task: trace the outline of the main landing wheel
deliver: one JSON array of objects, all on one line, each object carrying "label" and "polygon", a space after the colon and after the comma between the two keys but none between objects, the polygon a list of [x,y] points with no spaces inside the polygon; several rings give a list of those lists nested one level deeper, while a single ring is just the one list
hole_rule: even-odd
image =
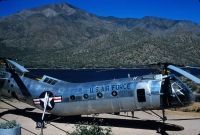
[{"label": "main landing wheel", "polygon": [[44,121],[38,121],[40,122],[36,122],[36,128],[45,128],[45,126]]},{"label": "main landing wheel", "polygon": [[161,125],[163,126],[158,127],[157,132],[158,133],[162,135],[169,135],[166,133],[166,129],[165,125]]}]

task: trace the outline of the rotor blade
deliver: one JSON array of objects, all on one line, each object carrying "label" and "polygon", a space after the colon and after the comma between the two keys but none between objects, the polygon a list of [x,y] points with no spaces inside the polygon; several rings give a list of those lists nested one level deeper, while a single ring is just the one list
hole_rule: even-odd
[{"label": "rotor blade", "polygon": [[24,73],[29,72],[27,69],[15,62],[11,60],[7,59],[7,62],[14,66],[16,70],[18,70],[20,72]]},{"label": "rotor blade", "polygon": [[[24,73],[28,71],[29,70],[27,70],[22,66],[13,61],[7,59],[5,60],[4,60],[6,65],[7,71],[10,72],[13,78],[17,84],[21,91],[23,95],[27,97],[31,97],[31,95],[28,89],[24,83],[21,79],[19,75],[14,71],[16,70],[14,70],[11,68],[10,68],[8,64],[12,64],[11,65],[16,67],[16,65],[18,69],[19,68],[18,70],[20,71],[21,68],[21,72]],[[15,65],[12,65],[13,64]]]},{"label": "rotor blade", "polygon": [[184,76],[198,84],[200,84],[200,79],[193,75],[179,68],[172,65],[170,65],[166,68],[168,68]]}]

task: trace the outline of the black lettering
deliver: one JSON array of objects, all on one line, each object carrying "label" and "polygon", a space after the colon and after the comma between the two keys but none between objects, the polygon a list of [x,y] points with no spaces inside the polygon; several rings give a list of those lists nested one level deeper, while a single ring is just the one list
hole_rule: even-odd
[{"label": "black lettering", "polygon": [[117,85],[112,85],[112,90],[113,90],[117,89],[114,87]]},{"label": "black lettering", "polygon": [[128,89],[127,88],[127,84],[126,83],[124,84],[123,85],[124,90]]},{"label": "black lettering", "polygon": [[108,91],[109,91],[109,86],[105,86],[105,90]]},{"label": "black lettering", "polygon": [[100,87],[96,86],[96,93],[99,92],[99,88]]},{"label": "black lettering", "polygon": [[127,89],[132,89],[130,87],[131,83],[128,83],[127,85]]},{"label": "black lettering", "polygon": [[104,86],[101,87],[101,92],[105,91],[104,88]]},{"label": "black lettering", "polygon": [[119,90],[119,85],[116,85],[116,90]]},{"label": "black lettering", "polygon": [[119,84],[119,89],[123,90],[123,84],[121,84],[120,86]]},{"label": "black lettering", "polygon": [[94,93],[93,88],[90,88],[90,93]]}]

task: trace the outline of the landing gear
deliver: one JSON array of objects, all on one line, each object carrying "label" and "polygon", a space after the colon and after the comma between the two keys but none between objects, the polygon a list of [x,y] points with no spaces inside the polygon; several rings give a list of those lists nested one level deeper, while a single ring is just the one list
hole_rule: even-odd
[{"label": "landing gear", "polygon": [[161,127],[160,126],[157,130],[157,134],[158,133],[162,135],[168,135],[166,132],[165,126]]},{"label": "landing gear", "polygon": [[40,122],[36,122],[36,128],[45,128],[45,126],[44,121],[38,121]]},{"label": "landing gear", "polygon": [[[158,131],[156,132],[162,135],[169,135],[166,133],[166,129],[165,122],[167,120],[167,116],[166,118],[164,107],[162,110],[162,116],[161,116],[155,112],[151,110],[148,110],[151,112],[162,120],[162,123],[160,124],[156,130]],[[145,112],[145,111],[144,110],[144,112]]]},{"label": "landing gear", "polygon": [[166,110],[162,109],[162,115],[164,116],[161,117],[162,121],[162,125],[159,126],[157,130],[157,133],[160,133],[162,135],[168,135],[166,132],[165,122],[167,119],[167,117],[165,115],[165,111]]},{"label": "landing gear", "polygon": [[163,118],[162,116],[163,124],[167,119],[167,118],[165,114],[165,110],[163,109],[162,108],[162,112]]},{"label": "landing gear", "polygon": [[132,117],[133,119],[134,117],[134,111],[131,111]]}]

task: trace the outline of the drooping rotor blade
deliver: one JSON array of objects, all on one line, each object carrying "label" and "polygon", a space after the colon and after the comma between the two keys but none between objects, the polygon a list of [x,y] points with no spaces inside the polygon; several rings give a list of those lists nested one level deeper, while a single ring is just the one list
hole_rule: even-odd
[{"label": "drooping rotor blade", "polygon": [[[11,60],[7,59],[3,59],[5,63],[6,69],[9,73],[10,72],[13,78],[20,89],[23,95],[27,97],[31,97],[31,94],[28,89],[24,83],[21,79],[21,77],[14,71],[16,70],[22,73],[30,72],[22,66],[15,62]],[[9,65],[13,66],[15,69],[15,70],[9,66]]]},{"label": "drooping rotor blade", "polygon": [[200,79],[193,75],[183,70],[182,69],[172,65],[169,65],[167,68],[172,70],[184,76],[198,84],[200,84]]},{"label": "drooping rotor blade", "polygon": [[29,72],[27,69],[15,62],[11,60],[7,59],[7,62],[16,68],[14,69],[18,71],[20,72],[23,73]]}]

